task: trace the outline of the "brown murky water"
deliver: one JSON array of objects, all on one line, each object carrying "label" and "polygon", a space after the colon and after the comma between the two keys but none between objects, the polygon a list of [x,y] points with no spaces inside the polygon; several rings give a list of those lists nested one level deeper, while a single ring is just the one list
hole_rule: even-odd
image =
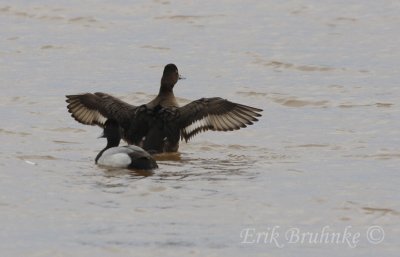
[{"label": "brown murky water", "polygon": [[[294,1],[284,2],[258,1],[115,1],[111,3],[88,1],[40,1],[0,2],[1,35],[0,44],[0,141],[0,256],[338,256],[397,256],[399,251],[400,221],[399,171],[400,157],[399,81],[400,53],[400,5],[394,1]],[[97,138],[101,129],[78,124],[67,114],[64,94],[101,91],[114,94],[133,104],[146,103],[157,91],[163,65],[174,62],[187,79],[178,83],[175,91],[182,103],[203,97],[219,96],[264,109],[260,122],[244,130],[226,133],[202,133],[188,144],[182,143],[179,154],[158,157],[160,169],[146,174],[123,170],[108,170],[94,165],[93,159],[106,142]],[[290,242],[290,229],[298,229],[306,233],[319,233],[327,226],[329,231],[340,233],[349,225],[352,235],[360,233],[359,240],[331,242],[314,241]],[[246,231],[271,232],[275,239],[267,238],[245,238]]]}]

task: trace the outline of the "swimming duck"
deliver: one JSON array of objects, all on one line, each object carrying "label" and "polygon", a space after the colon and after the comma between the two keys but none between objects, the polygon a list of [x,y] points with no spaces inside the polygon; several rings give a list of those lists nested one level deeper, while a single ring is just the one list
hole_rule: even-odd
[{"label": "swimming duck", "polygon": [[95,159],[95,163],[99,165],[111,167],[116,168],[128,168],[144,170],[148,170],[158,168],[157,164],[150,154],[138,146],[132,145],[118,147],[121,139],[118,123],[114,120],[108,119],[104,124],[104,131],[102,137],[107,138],[107,146],[102,150],[98,154]]},{"label": "swimming duck", "polygon": [[228,131],[237,130],[252,124],[261,116],[261,109],[235,103],[219,97],[207,98],[202,98],[180,107],[177,102],[173,92],[173,88],[181,77],[175,64],[169,64],[164,67],[159,93],[153,100],[146,104],[139,106],[135,106],[122,101],[108,94],[102,93],[89,93],[74,95],[67,95],[68,110],[73,118],[81,123],[89,125],[96,125],[103,127],[106,120],[111,119],[116,120],[121,129],[122,138],[130,144],[138,145],[149,151],[158,152],[174,152],[178,151],[180,139],[188,141],[198,133],[209,130],[218,131]]}]

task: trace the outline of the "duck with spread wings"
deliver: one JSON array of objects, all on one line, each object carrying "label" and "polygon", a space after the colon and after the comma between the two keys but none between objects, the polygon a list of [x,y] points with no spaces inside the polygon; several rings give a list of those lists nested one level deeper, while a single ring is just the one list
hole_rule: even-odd
[{"label": "duck with spread wings", "polygon": [[177,67],[173,64],[167,64],[164,69],[159,93],[156,98],[146,104],[139,106],[131,105],[106,93],[89,93],[74,95],[67,95],[68,110],[73,118],[82,124],[103,126],[107,119],[112,119],[119,123],[122,138],[129,144],[137,145],[152,153],[167,152],[176,152],[179,147],[179,140],[183,138],[186,142],[198,133],[209,130],[218,131],[230,131],[240,129],[252,124],[261,116],[261,109],[256,108],[236,103],[217,97],[199,99],[180,107],[177,102],[172,89],[180,78]]}]

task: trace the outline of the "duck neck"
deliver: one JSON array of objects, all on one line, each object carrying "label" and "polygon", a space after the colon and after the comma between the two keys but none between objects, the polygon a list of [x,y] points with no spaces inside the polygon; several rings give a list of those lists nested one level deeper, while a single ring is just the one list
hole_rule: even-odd
[{"label": "duck neck", "polygon": [[98,160],[107,149],[118,146],[120,141],[120,138],[116,137],[114,138],[108,138],[107,140],[107,144],[105,148],[99,152],[95,159],[95,163],[97,163]]},{"label": "duck neck", "polygon": [[173,89],[174,85],[169,84],[161,83],[159,94],[160,95],[173,95]]},{"label": "duck neck", "polygon": [[110,147],[107,147],[105,148],[99,152],[95,159],[95,160],[96,165],[99,159],[102,155],[104,152],[105,151]]}]

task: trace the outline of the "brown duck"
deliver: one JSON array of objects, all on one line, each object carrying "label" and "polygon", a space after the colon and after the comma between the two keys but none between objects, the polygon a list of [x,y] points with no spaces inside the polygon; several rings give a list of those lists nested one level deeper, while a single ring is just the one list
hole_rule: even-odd
[{"label": "brown duck", "polygon": [[75,95],[67,95],[68,110],[73,118],[81,123],[89,125],[96,125],[103,127],[107,119],[115,120],[120,126],[122,138],[130,144],[138,145],[150,152],[176,152],[179,147],[179,140],[183,138],[186,142],[192,137],[200,132],[208,130],[219,131],[230,131],[240,129],[252,124],[261,116],[261,109],[256,108],[232,102],[218,97],[208,98],[202,98],[180,107],[177,102],[173,92],[174,86],[181,77],[175,64],[169,64],[165,66],[161,81],[160,91],[156,97],[148,103],[140,106],[131,105],[105,93],[90,93]]}]

